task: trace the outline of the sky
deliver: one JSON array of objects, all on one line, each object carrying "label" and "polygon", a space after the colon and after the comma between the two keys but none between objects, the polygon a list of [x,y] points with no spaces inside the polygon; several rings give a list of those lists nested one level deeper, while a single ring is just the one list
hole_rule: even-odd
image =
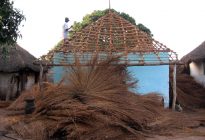
[{"label": "sky", "polygon": [[[124,12],[128,14],[133,17],[136,21],[136,23],[142,23],[151,30],[154,35],[154,39],[162,43],[168,47],[176,52],[180,58],[188,53],[201,44],[205,39],[205,0],[111,0],[111,8],[112,8],[120,12]],[[65,17],[69,17],[71,26],[74,21],[81,21],[83,17],[87,14],[91,13],[95,10],[103,10],[109,7],[109,0],[14,0],[14,7],[23,11],[23,13],[26,17],[26,21],[23,21],[20,30],[23,38],[17,40],[18,44],[32,54],[37,58],[47,53],[51,49],[63,38],[62,31],[62,26],[63,26]]]}]

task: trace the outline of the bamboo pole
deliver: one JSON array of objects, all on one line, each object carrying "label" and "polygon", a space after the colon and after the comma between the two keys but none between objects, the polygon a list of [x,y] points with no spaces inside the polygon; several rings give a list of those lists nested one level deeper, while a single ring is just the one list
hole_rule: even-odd
[{"label": "bamboo pole", "polygon": [[173,112],[175,110],[176,100],[177,96],[176,89],[176,64],[174,65],[173,76],[173,94],[172,107]]},{"label": "bamboo pole", "polygon": [[[159,63],[161,62],[157,63],[137,63],[139,62],[135,63],[126,63],[126,62],[125,60],[123,64],[126,64],[128,66],[151,66],[166,65],[176,65],[176,62],[170,62],[164,63],[166,62]],[[51,63],[49,64],[41,64],[44,66],[74,66],[77,64],[73,63],[71,64],[65,63],[57,64]],[[82,63],[81,66],[90,66],[90,64],[88,63]],[[34,65],[41,65],[37,62],[34,62]],[[112,64],[115,65],[120,65],[118,64]],[[179,63],[178,65],[183,65]],[[100,66],[100,65],[101,64],[97,65]]]},{"label": "bamboo pole", "polygon": [[[43,94],[42,92],[43,80],[43,66],[41,61],[40,64],[40,70],[39,81],[40,93]],[[42,95],[41,95],[42,97],[44,96]]]}]

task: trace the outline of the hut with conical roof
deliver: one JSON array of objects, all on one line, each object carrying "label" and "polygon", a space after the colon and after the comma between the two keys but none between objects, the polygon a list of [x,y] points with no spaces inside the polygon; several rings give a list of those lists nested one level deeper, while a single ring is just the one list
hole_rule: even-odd
[{"label": "hut with conical roof", "polygon": [[185,63],[187,68],[190,73],[190,75],[194,77],[198,82],[204,86],[205,86],[205,41],[203,42],[197,47],[192,51],[186,55],[182,57],[181,61]]},{"label": "hut with conical roof", "polygon": [[37,66],[33,65],[33,62],[36,58],[24,49],[20,47],[20,46],[16,44],[17,45],[11,46],[4,45],[0,46],[0,99],[5,100],[9,100],[9,99],[17,97],[22,91],[30,88],[33,84],[37,82],[39,73],[39,66]]},{"label": "hut with conical roof", "polygon": [[167,103],[169,102],[169,64],[176,63],[177,59],[177,54],[168,48],[164,45],[155,40],[150,36],[144,32],[139,29],[128,21],[123,18],[113,11],[109,11],[108,13],[100,18],[96,21],[87,26],[80,31],[75,33],[71,39],[69,45],[65,45],[58,49],[54,51],[53,56],[53,61],[52,66],[54,66],[52,70],[53,74],[53,78],[54,82],[58,82],[62,79],[63,73],[66,71],[61,67],[56,66],[70,66],[74,65],[74,57],[78,57],[82,65],[87,65],[87,63],[92,57],[92,56],[96,55],[100,58],[106,57],[110,55],[118,55],[122,56],[120,64],[125,64],[128,70],[138,81],[138,88],[134,90],[136,90],[140,93],[156,92],[160,93],[164,96]]}]

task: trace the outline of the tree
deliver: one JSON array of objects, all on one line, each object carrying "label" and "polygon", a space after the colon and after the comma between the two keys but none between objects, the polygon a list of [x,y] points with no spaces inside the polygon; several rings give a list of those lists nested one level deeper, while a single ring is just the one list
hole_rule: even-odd
[{"label": "tree", "polygon": [[[97,10],[91,13],[92,14],[86,14],[88,15],[84,16],[82,21],[80,22],[74,22],[73,27],[73,32],[75,32],[79,31],[91,23],[96,21],[101,17],[108,13],[109,9],[104,9],[106,10]],[[151,36],[153,36],[150,29],[145,26],[142,24],[141,23],[137,24],[136,25],[135,19],[128,14],[127,14],[123,12],[117,12],[116,10],[112,9],[111,10],[115,12],[122,17],[127,20],[131,23],[136,26],[142,31],[146,33]],[[72,37],[73,34],[71,32],[70,36]]]},{"label": "tree", "polygon": [[152,34],[150,29],[149,29],[145,26],[143,24],[139,23],[137,26],[140,30],[145,32],[151,36],[153,36],[153,34]]},{"label": "tree", "polygon": [[0,37],[0,44],[12,44],[16,43],[17,38],[20,37],[21,37],[21,35],[19,31],[19,26],[23,19],[24,21],[25,19],[25,17],[20,10],[13,7],[14,2],[13,1],[11,2],[8,0],[1,0],[0,3]]}]

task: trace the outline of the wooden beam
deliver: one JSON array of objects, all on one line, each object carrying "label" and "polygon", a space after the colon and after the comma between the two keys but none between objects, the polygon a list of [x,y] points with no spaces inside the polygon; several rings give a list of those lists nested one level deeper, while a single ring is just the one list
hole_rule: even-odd
[{"label": "wooden beam", "polygon": [[39,85],[40,89],[41,97],[43,97],[42,89],[43,83],[43,65],[41,61],[40,64],[40,70],[39,81]]},{"label": "wooden beam", "polygon": [[[125,63],[113,64],[114,65],[119,65],[134,66],[150,66],[165,65],[177,65],[175,64],[181,65],[181,63],[172,62],[166,63],[160,62],[162,63],[158,62],[160,63],[133,63],[133,64],[128,62],[122,61]],[[67,67],[72,66],[76,66],[76,65],[75,63],[70,64],[66,63],[59,64],[49,63],[51,64],[47,63],[45,64],[41,64],[44,66],[69,66]],[[87,63],[83,63],[81,64],[76,64],[82,66],[91,66],[92,64]],[[40,65],[39,62],[35,62],[32,64],[36,65]],[[97,66],[101,66],[99,65],[101,64],[97,65]]]},{"label": "wooden beam", "polygon": [[172,110],[175,111],[176,100],[177,96],[176,89],[176,64],[174,65],[173,76],[173,95],[172,106]]}]

